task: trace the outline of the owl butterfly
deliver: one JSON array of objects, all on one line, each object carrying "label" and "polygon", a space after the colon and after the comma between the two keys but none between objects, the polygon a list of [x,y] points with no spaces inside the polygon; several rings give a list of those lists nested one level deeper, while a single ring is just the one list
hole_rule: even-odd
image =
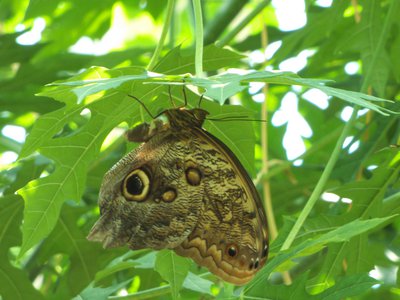
[{"label": "owl butterfly", "polygon": [[266,217],[256,189],[245,169],[229,148],[218,139],[202,128],[208,112],[202,109],[173,108],[162,112],[167,121],[154,119],[151,125],[143,123],[127,133],[128,140],[143,143],[124,157],[107,172],[103,180],[99,195],[100,217],[88,236],[89,240],[102,242],[105,248],[121,246],[127,244],[133,250],[147,248],[156,249],[171,248],[179,255],[192,258],[198,265],[205,267],[225,281],[239,285],[247,283],[264,264],[268,253],[268,238]]}]

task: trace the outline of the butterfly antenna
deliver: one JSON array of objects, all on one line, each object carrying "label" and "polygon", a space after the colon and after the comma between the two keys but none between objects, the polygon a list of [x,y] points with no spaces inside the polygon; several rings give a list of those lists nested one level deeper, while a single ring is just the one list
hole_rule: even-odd
[{"label": "butterfly antenna", "polygon": [[171,103],[174,108],[176,108],[176,105],[174,101],[173,100],[172,94],[171,91],[171,87],[169,84],[168,88],[169,98]]},{"label": "butterfly antenna", "polygon": [[182,90],[184,98],[184,107],[188,106],[187,105],[187,98],[186,94],[185,85],[183,85],[183,89]]},{"label": "butterfly antenna", "polygon": [[203,99],[204,95],[202,94],[200,97],[198,104],[198,108],[201,108],[201,103]]},{"label": "butterfly antenna", "polygon": [[132,95],[126,94],[130,97],[134,99],[139,102],[148,114],[149,115],[150,115],[152,119],[156,119],[155,118],[145,105],[143,102],[136,97]]},{"label": "butterfly antenna", "polygon": [[214,121],[252,121],[263,122],[267,122],[266,120],[258,119],[251,119],[247,117],[249,116],[226,116],[228,117],[214,118],[207,118],[207,120]]}]

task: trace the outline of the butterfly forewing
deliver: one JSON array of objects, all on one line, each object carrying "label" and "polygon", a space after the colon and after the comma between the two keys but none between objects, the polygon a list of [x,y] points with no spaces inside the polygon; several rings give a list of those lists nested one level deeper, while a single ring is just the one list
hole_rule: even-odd
[{"label": "butterfly forewing", "polygon": [[200,109],[187,110],[181,108],[164,111],[169,121],[165,126],[156,125],[150,132],[150,126],[142,126],[138,131],[143,137],[133,137],[137,141],[145,141],[141,146],[127,155],[110,170],[104,178],[100,193],[101,218],[95,225],[89,237],[93,240],[101,241],[107,246],[118,246],[125,243],[132,249],[149,248],[157,249],[164,248],[174,249],[180,255],[190,257],[200,265],[205,267],[224,280],[236,284],[244,284],[249,281],[265,262],[268,251],[267,221],[257,191],[241,163],[227,146],[202,128],[205,117],[208,113]]}]

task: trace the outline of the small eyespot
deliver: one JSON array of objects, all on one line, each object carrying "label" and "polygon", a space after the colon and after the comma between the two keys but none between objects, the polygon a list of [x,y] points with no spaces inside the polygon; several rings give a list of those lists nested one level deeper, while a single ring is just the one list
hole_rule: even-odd
[{"label": "small eyespot", "polygon": [[268,252],[268,246],[266,242],[264,242],[264,246],[263,250],[262,255],[263,258],[267,256]]},{"label": "small eyespot", "polygon": [[257,258],[255,263],[254,266],[255,269],[258,269],[259,265],[259,259]]},{"label": "small eyespot", "polygon": [[170,188],[166,190],[162,195],[162,200],[166,202],[171,202],[175,200],[177,196],[177,194],[175,190],[176,189]]},{"label": "small eyespot", "polygon": [[189,184],[194,186],[198,186],[200,184],[201,180],[201,174],[199,170],[195,168],[189,167],[191,168],[186,169],[185,175],[186,173],[186,178]]},{"label": "small eyespot", "polygon": [[136,169],[127,175],[123,181],[122,186],[122,193],[125,198],[130,201],[141,201],[145,200],[149,192],[150,180],[148,176],[144,171],[140,169]]},{"label": "small eyespot", "polygon": [[236,245],[232,244],[231,244],[226,247],[226,252],[229,256],[233,258],[234,257],[236,257],[238,253],[238,249]]},{"label": "small eyespot", "polygon": [[252,258],[251,261],[249,265],[249,270],[252,270],[254,266],[254,261]]}]

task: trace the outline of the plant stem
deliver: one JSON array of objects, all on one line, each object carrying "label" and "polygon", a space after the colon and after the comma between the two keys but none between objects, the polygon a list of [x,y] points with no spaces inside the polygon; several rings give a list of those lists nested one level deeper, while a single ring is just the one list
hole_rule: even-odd
[{"label": "plant stem", "polygon": [[[264,101],[262,104],[261,118],[264,122],[261,123],[261,135],[262,157],[262,174],[266,174],[269,172],[268,151],[268,110],[267,104],[268,100],[268,92],[269,86],[267,82],[263,87],[262,91],[264,95]],[[264,202],[268,223],[268,227],[271,240],[273,240],[277,237],[278,233],[274,214],[273,209],[270,188],[270,184],[269,180],[263,180]],[[263,51],[267,48],[268,44],[268,34],[266,26],[263,20],[263,14],[260,14],[260,17],[262,25],[261,42]],[[267,63],[267,59],[265,57],[265,63]]]},{"label": "plant stem", "polygon": [[[171,292],[171,288],[170,284],[168,284],[161,286],[153,288],[152,288],[123,296],[110,296],[106,299],[113,300],[134,300],[153,299],[160,296],[170,294]],[[203,278],[208,276],[212,273],[208,272],[206,272],[197,276]]]},{"label": "plant stem", "polygon": [[229,1],[225,1],[221,6],[218,11],[212,19],[208,24],[206,23],[205,33],[204,38],[204,44],[207,45],[212,43],[216,41],[221,34],[238,14],[240,13],[244,5],[246,5],[250,0],[231,0]]},{"label": "plant stem", "polygon": [[271,0],[263,0],[255,7],[253,11],[248,14],[237,26],[224,37],[220,40],[216,42],[217,47],[222,47],[228,44],[243,28],[247,26],[250,21],[255,17],[269,4]]},{"label": "plant stem", "polygon": [[[342,130],[341,128],[338,128],[323,137],[317,142],[311,146],[308,150],[295,159],[304,159],[308,157],[314,153],[319,151],[331,143],[339,137]],[[283,161],[279,163],[273,168],[269,169],[268,173],[264,174],[261,171],[257,176],[255,183],[257,186],[261,181],[268,180],[273,177],[278,175],[284,171],[289,169],[293,164],[294,160],[290,161]]]},{"label": "plant stem", "polygon": [[304,208],[301,212],[294,225],[283,244],[280,251],[283,251],[289,249],[295,238],[300,229],[311,211],[316,202],[319,198],[322,193],[325,186],[329,178],[338,159],[345,139],[349,134],[356,120],[358,109],[359,108],[355,107],[349,120],[345,125],[341,134],[336,144],[325,168],[316,186],[311,195]]},{"label": "plant stem", "polygon": [[[373,55],[369,60],[369,68],[363,74],[363,84],[361,88],[361,92],[366,93],[368,92],[368,88],[372,83],[372,79],[376,71],[376,67],[380,62],[380,56],[385,46],[388,36],[390,33],[390,27],[393,23],[397,16],[398,6],[400,5],[399,1],[392,0],[390,3],[389,9],[385,19],[385,21],[377,43],[374,43],[372,51],[373,51]],[[371,30],[371,26],[369,26],[369,30]],[[372,32],[368,33],[372,35]]]},{"label": "plant stem", "polygon": [[17,153],[20,153],[22,148],[22,145],[16,141],[12,139],[5,136],[0,136],[0,144],[3,152],[8,150],[13,151]]},{"label": "plant stem", "polygon": [[[269,170],[268,151],[269,150],[268,143],[268,92],[269,86],[267,82],[263,87],[264,101],[262,104],[262,118],[265,122],[261,122],[261,134],[262,156],[262,173],[267,174]],[[263,183],[264,198],[264,202],[268,224],[268,228],[270,235],[271,240],[275,240],[278,234],[278,231],[275,218],[272,201],[270,184],[270,180],[264,180]],[[260,21],[262,25],[261,42],[262,48],[264,52],[268,45],[268,32],[267,27],[264,21],[264,15],[263,10],[260,15]],[[283,271],[282,276],[283,280],[286,285],[290,285],[292,282],[290,275],[288,271]],[[266,55],[265,57],[265,65],[268,61]]]},{"label": "plant stem", "polygon": [[174,12],[175,0],[168,0],[167,9],[167,14],[165,20],[160,38],[152,57],[150,61],[147,70],[152,71],[157,63],[159,58],[169,29],[173,13]]},{"label": "plant stem", "polygon": [[168,285],[158,287],[149,289],[142,291],[137,292],[133,294],[122,296],[109,296],[108,299],[111,300],[115,300],[119,299],[128,300],[132,299],[138,300],[149,299],[153,299],[160,296],[166,295],[170,293],[170,286]]},{"label": "plant stem", "polygon": [[[295,237],[308,216],[323,190],[324,187],[328,179],[339,156],[344,140],[348,135],[356,120],[359,107],[355,106],[349,121],[345,125],[325,168],[314,190],[296,222],[283,244],[281,248],[281,251],[288,249],[294,241]],[[371,80],[375,67],[379,60],[378,58],[384,45],[384,41],[386,41],[389,30],[389,26],[394,19],[398,3],[398,1],[391,1],[388,13],[380,36],[371,59],[369,68],[365,73],[363,83],[360,91],[366,93],[371,83]]]},{"label": "plant stem", "polygon": [[193,0],[194,13],[195,19],[195,45],[195,73],[197,77],[202,77],[203,75],[203,23],[202,19],[201,0]]}]

